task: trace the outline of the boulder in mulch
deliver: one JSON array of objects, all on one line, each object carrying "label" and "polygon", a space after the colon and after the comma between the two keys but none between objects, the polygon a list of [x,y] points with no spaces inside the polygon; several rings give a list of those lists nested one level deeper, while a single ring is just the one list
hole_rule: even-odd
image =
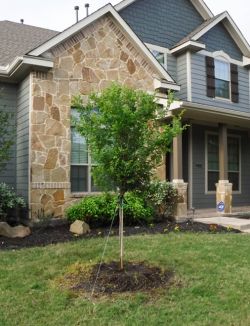
[{"label": "boulder in mulch", "polygon": [[0,236],[2,236],[10,238],[23,238],[29,236],[31,233],[31,231],[29,227],[26,227],[21,225],[13,227],[11,227],[8,223],[4,222],[0,222]]},{"label": "boulder in mulch", "polygon": [[90,233],[90,228],[88,224],[83,221],[77,220],[75,222],[70,225],[70,232],[78,235],[82,235],[85,234]]}]

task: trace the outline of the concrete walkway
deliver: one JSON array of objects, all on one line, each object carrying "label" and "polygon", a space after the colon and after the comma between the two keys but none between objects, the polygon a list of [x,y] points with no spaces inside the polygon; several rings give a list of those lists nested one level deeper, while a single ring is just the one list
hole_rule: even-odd
[{"label": "concrete walkway", "polygon": [[225,227],[229,227],[240,230],[242,232],[246,233],[250,233],[250,219],[237,218],[231,217],[226,217],[218,216],[216,217],[212,217],[204,218],[198,217],[200,218],[194,218],[194,221],[206,224],[217,224]]}]

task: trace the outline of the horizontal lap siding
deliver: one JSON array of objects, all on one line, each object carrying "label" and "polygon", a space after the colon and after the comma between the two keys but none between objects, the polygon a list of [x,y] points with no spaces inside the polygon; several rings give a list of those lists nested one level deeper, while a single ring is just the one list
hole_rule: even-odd
[{"label": "horizontal lap siding", "polygon": [[177,61],[176,57],[171,54],[167,54],[167,70],[171,76],[176,82],[177,80]]},{"label": "horizontal lap siding", "polygon": [[17,122],[18,120],[17,129],[17,155],[16,153],[17,159],[16,165],[17,181],[17,193],[23,196],[28,201],[28,186],[29,156],[29,112],[30,88],[29,77],[28,77],[19,85],[17,95]]},{"label": "horizontal lap siding", "polygon": [[226,29],[223,25],[223,23],[220,23],[214,27],[200,38],[199,41],[205,44],[206,46],[206,50],[210,52],[221,51],[221,50],[228,54],[231,58],[242,61],[242,55],[241,51],[236,44]]},{"label": "horizontal lap siding", "polygon": [[144,42],[170,48],[192,31],[204,21],[189,0],[138,0],[127,7],[120,11],[120,13],[123,18],[130,26],[133,30]]},{"label": "horizontal lap siding", "polygon": [[205,56],[200,54],[193,54],[192,57],[192,101],[196,103],[200,103],[200,104],[218,107],[239,111],[244,112],[250,112],[249,101],[249,73],[247,69],[243,67],[238,66],[239,82],[239,103],[233,103],[229,101],[210,98],[205,95],[207,94],[206,87],[206,75]]},{"label": "horizontal lap siding", "polygon": [[179,99],[183,100],[187,100],[187,63],[186,54],[182,55],[177,58],[177,84],[181,86],[180,92],[176,93],[176,97]]},{"label": "horizontal lap siding", "polygon": [[[7,84],[0,83],[0,111],[7,112],[13,115],[10,121],[10,129],[15,137],[16,127],[16,115],[17,97],[16,92],[17,94],[17,89],[15,85]],[[10,155],[11,159],[7,163],[4,169],[0,174],[0,182],[4,182],[11,186],[11,187],[16,188],[16,144],[14,144],[11,149]]]}]

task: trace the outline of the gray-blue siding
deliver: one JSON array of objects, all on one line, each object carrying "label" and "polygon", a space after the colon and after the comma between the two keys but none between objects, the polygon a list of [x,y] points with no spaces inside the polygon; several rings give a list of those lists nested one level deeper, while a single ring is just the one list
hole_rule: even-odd
[{"label": "gray-blue siding", "polygon": [[[6,84],[0,83],[0,111],[11,113],[12,117],[10,120],[10,128],[12,131],[15,138],[16,132],[16,116],[17,94],[17,86],[10,84]],[[3,171],[0,171],[0,182],[4,182],[8,184],[14,188],[16,188],[16,144],[14,144],[11,149],[10,153],[11,159],[7,163]]]},{"label": "gray-blue siding", "polygon": [[[216,131],[216,129],[210,127],[195,125],[193,125],[193,136],[192,138],[193,144],[193,207],[198,209],[203,208],[212,208],[216,206],[216,201],[215,194],[205,194],[205,179],[206,178],[205,171],[205,137],[206,131]],[[233,194],[233,206],[239,206],[250,205],[250,196],[249,198],[250,190],[249,178],[250,176],[250,149],[249,144],[250,140],[247,132],[245,132],[234,130],[230,130],[229,133],[232,134],[240,135],[241,143],[241,194]]]},{"label": "gray-blue siding", "polygon": [[17,94],[17,128],[16,159],[16,187],[17,193],[24,197],[27,201],[28,199],[29,171],[29,112],[30,90],[30,81],[29,76],[23,81],[22,81],[18,87]]},{"label": "gray-blue siding", "polygon": [[149,43],[169,48],[173,47],[178,42],[203,22],[203,19],[194,7],[189,0],[138,0],[127,7],[120,11],[120,13],[123,18],[130,26],[133,30],[145,43]]},{"label": "gray-blue siding", "polygon": [[167,54],[167,70],[168,72],[175,81],[177,81],[177,58],[171,54],[169,54],[171,53]]},{"label": "gray-blue siding", "polygon": [[183,100],[187,100],[187,58],[185,53],[177,58],[177,84],[181,87],[179,92],[177,93],[176,94],[176,98]]},{"label": "gray-blue siding", "polygon": [[207,94],[206,87],[206,77],[205,56],[200,54],[193,54],[192,57],[192,102],[198,103],[211,106],[220,107],[228,109],[240,111],[249,113],[250,109],[249,103],[249,73],[248,69],[244,68],[245,67],[238,66],[239,79],[239,103],[233,103],[227,100],[213,99],[207,97],[206,92]]},{"label": "gray-blue siding", "polygon": [[210,52],[213,52],[222,50],[226,53],[232,58],[238,60],[242,61],[242,55],[241,51],[236,44],[224,26],[223,23],[219,23],[200,38],[199,41],[205,44],[206,46],[206,50]]}]

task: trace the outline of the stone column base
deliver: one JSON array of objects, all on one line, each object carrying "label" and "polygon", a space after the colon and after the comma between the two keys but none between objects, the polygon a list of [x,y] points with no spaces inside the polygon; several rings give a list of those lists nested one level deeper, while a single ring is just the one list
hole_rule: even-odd
[{"label": "stone column base", "polygon": [[216,185],[216,208],[218,213],[223,214],[231,214],[232,212],[232,183],[228,183],[230,182],[227,180],[219,180],[219,181]]},{"label": "stone column base", "polygon": [[177,189],[179,197],[180,197],[179,201],[176,208],[174,217],[175,217],[176,222],[183,222],[187,220],[187,190],[188,184],[183,181],[185,180],[176,180],[176,179],[172,181],[172,183],[174,188]]}]

